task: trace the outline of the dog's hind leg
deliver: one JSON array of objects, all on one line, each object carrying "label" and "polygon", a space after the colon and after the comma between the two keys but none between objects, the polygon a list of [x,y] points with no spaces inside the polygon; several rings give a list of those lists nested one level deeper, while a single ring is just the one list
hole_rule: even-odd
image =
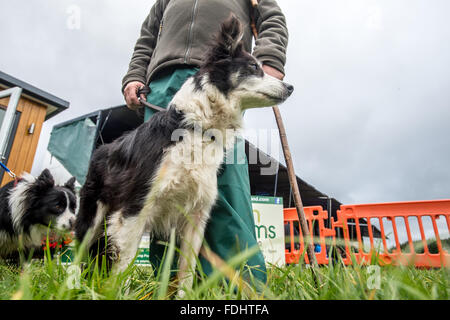
[{"label": "dog's hind leg", "polygon": [[203,242],[208,212],[207,214],[198,214],[191,217],[182,231],[181,242],[181,250],[179,264],[179,270],[177,276],[179,282],[178,287],[178,298],[184,298],[185,294],[185,290],[189,289],[192,287],[197,259]]},{"label": "dog's hind leg", "polygon": [[[106,205],[99,201],[95,201],[94,205],[90,204],[88,209],[90,210],[89,215],[94,219],[89,219],[89,223],[83,220],[83,216],[78,216],[76,222],[76,236],[79,241],[83,241],[88,249],[98,245],[97,241],[104,236],[105,232],[105,218],[107,214],[108,209]],[[98,250],[94,250],[98,253],[102,252],[101,248]]]},{"label": "dog's hind leg", "polygon": [[86,241],[88,246],[98,237],[99,226],[102,225],[108,209],[106,204],[100,201],[100,196],[104,187],[103,175],[102,173],[106,165],[105,160],[107,157],[107,149],[100,147],[93,155],[86,179],[86,181],[80,191],[80,204],[78,213],[76,217],[75,232],[77,238],[81,243],[88,234]]},{"label": "dog's hind leg", "polygon": [[93,201],[94,205],[90,204],[83,209],[90,208],[89,216],[93,218],[89,220],[89,223],[86,223],[82,216],[76,218],[76,236],[77,238],[87,250],[89,257],[88,261],[98,258],[98,265],[100,269],[104,262],[103,258],[106,257],[106,266],[109,271],[111,266],[112,260],[107,251],[108,246],[106,232],[107,228],[105,219],[108,214],[108,207],[100,201]]}]

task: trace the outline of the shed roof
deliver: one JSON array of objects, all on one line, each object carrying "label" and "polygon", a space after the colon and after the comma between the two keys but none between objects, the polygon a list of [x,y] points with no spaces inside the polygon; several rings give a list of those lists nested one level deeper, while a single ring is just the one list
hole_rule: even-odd
[{"label": "shed roof", "polygon": [[19,87],[23,89],[22,94],[26,97],[32,100],[37,101],[43,105],[47,106],[47,112],[45,120],[47,120],[68,108],[70,104],[69,102],[64,100],[38,88],[14,77],[1,71],[0,72],[0,89],[6,89],[14,87]]}]

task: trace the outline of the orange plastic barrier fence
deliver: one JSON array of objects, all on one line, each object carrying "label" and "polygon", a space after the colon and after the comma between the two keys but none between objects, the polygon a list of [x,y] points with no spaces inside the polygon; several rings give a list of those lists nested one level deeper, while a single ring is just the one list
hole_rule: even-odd
[{"label": "orange plastic barrier fence", "polygon": [[[341,250],[342,261],[347,265],[352,264],[352,254],[357,263],[370,264],[373,256],[377,257],[377,262],[382,265],[390,264],[397,265],[413,265],[417,267],[450,267],[450,255],[448,251],[443,245],[437,222],[438,218],[443,222],[446,236],[450,231],[450,200],[437,200],[433,201],[422,201],[372,204],[344,205],[337,212],[337,222],[333,218],[328,222],[328,213],[319,206],[304,208],[312,240],[317,248],[316,256],[319,264],[329,264],[328,252],[331,245],[338,246]],[[290,246],[285,251],[286,263],[298,263],[304,251],[304,239],[298,223],[298,216],[295,208],[286,208],[284,212],[284,221],[288,226],[289,232],[286,236]],[[377,245],[374,236],[374,228],[380,229],[381,239]],[[418,232],[413,232],[410,219],[417,219]],[[399,243],[400,236],[399,227],[405,232],[401,233],[408,238],[404,243]],[[424,219],[431,220],[432,228],[424,229]],[[437,250],[429,250],[430,239],[437,245]],[[299,234],[297,240],[295,236],[294,226]],[[390,248],[388,245],[388,240],[395,242]],[[306,253],[303,257],[307,263],[309,263]],[[417,249],[420,242],[424,249]],[[425,234],[433,234],[427,239]],[[366,228],[363,236],[362,227]],[[387,224],[391,224],[391,228],[387,228]],[[332,226],[326,229],[326,224]],[[413,237],[419,239],[414,241]]]},{"label": "orange plastic barrier fence", "polygon": [[[311,237],[310,241],[313,241],[313,228],[317,225],[319,229],[320,239],[319,237],[320,252],[316,252],[316,257],[319,264],[327,264],[328,262],[325,238],[328,237],[335,237],[335,231],[325,227],[325,222],[328,218],[328,211],[323,210],[321,206],[316,206],[312,207],[304,207],[305,217],[307,221]],[[296,208],[286,208],[284,211],[284,223],[289,225],[289,237],[290,249],[286,249],[286,263],[298,263],[305,249],[303,235],[300,228],[299,231],[299,221]],[[298,241],[295,240],[294,230],[295,226],[299,232]],[[306,263],[310,263],[306,254],[304,256]],[[315,235],[316,243],[319,236]]]}]

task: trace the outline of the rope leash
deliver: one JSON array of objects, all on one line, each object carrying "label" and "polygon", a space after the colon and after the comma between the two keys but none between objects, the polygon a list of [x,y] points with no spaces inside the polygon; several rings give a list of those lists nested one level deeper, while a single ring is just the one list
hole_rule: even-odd
[{"label": "rope leash", "polygon": [[141,98],[141,94],[143,94],[146,96],[151,92],[150,88],[147,86],[143,86],[139,88],[137,92],[138,100],[139,100],[141,104],[154,110],[158,112],[160,111],[164,111],[165,109],[158,106],[152,104]]}]

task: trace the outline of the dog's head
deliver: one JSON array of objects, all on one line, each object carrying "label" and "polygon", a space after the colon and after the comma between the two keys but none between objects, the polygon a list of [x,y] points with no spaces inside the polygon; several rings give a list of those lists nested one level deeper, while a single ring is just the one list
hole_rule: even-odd
[{"label": "dog's head", "polygon": [[54,228],[60,230],[70,230],[74,227],[75,219],[75,212],[77,204],[75,192],[75,178],[73,177],[67,181],[63,186],[56,186],[53,177],[47,168],[31,184],[29,181],[25,193],[25,200],[28,204],[26,211],[23,215],[22,220],[24,224],[30,226],[35,224],[50,225]]},{"label": "dog's head", "polygon": [[243,110],[250,108],[272,106],[283,102],[290,96],[293,91],[293,87],[269,75],[265,74],[260,63],[250,54],[244,50],[242,39],[243,34],[241,24],[235,16],[231,15],[221,26],[220,32],[216,35],[215,40],[208,53],[204,63],[201,68],[195,80],[197,88],[202,88],[207,84],[211,84],[216,87],[218,93],[226,97],[226,99],[239,106]]}]

